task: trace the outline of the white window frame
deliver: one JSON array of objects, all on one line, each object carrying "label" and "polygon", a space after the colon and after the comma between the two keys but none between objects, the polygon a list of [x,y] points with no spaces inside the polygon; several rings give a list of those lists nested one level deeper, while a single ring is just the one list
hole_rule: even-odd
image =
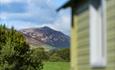
[{"label": "white window frame", "polygon": [[[106,59],[107,55],[106,46],[107,46],[106,33],[107,29],[106,31],[106,0],[101,0],[101,4],[99,8],[97,10],[91,3],[89,8],[90,10],[90,24],[89,22],[90,28],[90,63],[91,67],[97,68],[98,67],[105,67],[107,63],[107,57]],[[91,0],[94,1],[98,1],[96,0]]]}]

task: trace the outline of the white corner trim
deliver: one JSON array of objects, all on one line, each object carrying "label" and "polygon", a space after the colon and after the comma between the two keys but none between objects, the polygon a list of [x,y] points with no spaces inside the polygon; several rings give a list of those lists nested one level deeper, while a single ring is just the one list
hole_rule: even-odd
[{"label": "white corner trim", "polygon": [[90,25],[89,23],[90,27],[90,63],[91,67],[105,67],[107,62],[106,55],[107,54],[106,51],[107,53],[106,49],[106,45],[107,47],[106,42],[106,17],[105,13],[106,15],[105,10],[105,0],[101,0],[102,4],[101,5],[97,10],[91,3],[90,8]]}]

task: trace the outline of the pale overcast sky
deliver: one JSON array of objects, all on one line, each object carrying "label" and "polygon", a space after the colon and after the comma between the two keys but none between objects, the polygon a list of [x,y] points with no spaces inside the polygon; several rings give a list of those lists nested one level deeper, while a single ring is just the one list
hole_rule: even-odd
[{"label": "pale overcast sky", "polygon": [[68,1],[66,0],[0,0],[0,24],[5,24],[9,27],[13,26],[17,29],[21,29],[30,28],[37,27],[48,26],[56,30],[61,31],[68,35],[70,34],[70,20],[71,22],[70,18],[71,14],[70,16],[70,11],[69,7],[68,9],[61,10],[60,12],[56,12],[56,9],[62,5],[66,2]]}]

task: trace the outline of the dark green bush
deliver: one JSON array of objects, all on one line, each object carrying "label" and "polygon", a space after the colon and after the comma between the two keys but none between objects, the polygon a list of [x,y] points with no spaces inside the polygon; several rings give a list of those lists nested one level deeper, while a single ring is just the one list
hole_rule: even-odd
[{"label": "dark green bush", "polygon": [[32,50],[31,52],[29,45],[27,44],[26,43],[25,39],[21,33],[16,31],[15,29],[14,31],[14,28],[9,29],[5,27],[5,24],[4,26],[0,25],[0,70],[41,70],[43,68],[42,59],[41,61],[41,56],[37,56],[37,54],[34,54]]},{"label": "dark green bush", "polygon": [[49,51],[49,61],[55,61],[53,62],[60,61],[64,61],[69,62],[70,60],[70,48],[61,48],[61,49]]}]

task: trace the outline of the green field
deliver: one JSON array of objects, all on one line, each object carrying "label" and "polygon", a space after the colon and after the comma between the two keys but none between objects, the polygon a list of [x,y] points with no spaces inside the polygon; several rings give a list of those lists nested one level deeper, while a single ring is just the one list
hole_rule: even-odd
[{"label": "green field", "polygon": [[69,62],[46,62],[44,65],[44,69],[42,70],[70,70],[70,66]]}]

